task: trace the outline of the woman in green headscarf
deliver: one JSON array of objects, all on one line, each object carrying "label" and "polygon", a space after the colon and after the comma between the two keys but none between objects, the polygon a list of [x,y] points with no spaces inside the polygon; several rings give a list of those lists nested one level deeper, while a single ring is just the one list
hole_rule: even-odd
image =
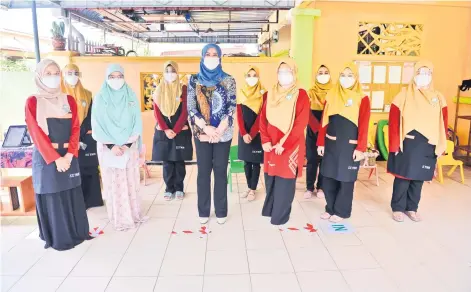
[{"label": "woman in green headscarf", "polygon": [[106,79],[94,100],[94,105],[92,109],[92,119],[93,137],[97,142],[97,148],[103,183],[103,192],[106,203],[109,218],[115,229],[120,230],[135,228],[137,224],[144,221],[140,208],[138,193],[140,184],[139,165],[139,154],[142,142],[142,122],[139,102],[131,88],[125,83],[123,67],[116,64],[112,64],[107,68]]}]

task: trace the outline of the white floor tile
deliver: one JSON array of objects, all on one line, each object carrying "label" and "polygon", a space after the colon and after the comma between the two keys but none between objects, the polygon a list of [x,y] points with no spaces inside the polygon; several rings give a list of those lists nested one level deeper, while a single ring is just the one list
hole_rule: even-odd
[{"label": "white floor tile", "polygon": [[64,281],[60,286],[57,292],[83,292],[86,285],[86,292],[104,292],[109,283],[111,279],[110,277],[67,277]]},{"label": "white floor tile", "polygon": [[87,252],[82,258],[72,271],[70,276],[77,277],[87,276],[90,277],[108,277],[113,275],[117,268],[119,263],[123,257],[123,253],[103,253]]},{"label": "white floor tile", "polygon": [[155,277],[113,277],[105,291],[108,292],[127,292],[131,291],[148,292],[152,292],[154,288],[157,278]]},{"label": "white floor tile", "polygon": [[297,279],[295,274],[252,274],[251,277],[252,288],[252,292],[301,292]]},{"label": "white floor tile", "polygon": [[203,287],[203,276],[167,276],[163,277],[159,277],[156,284],[154,291],[155,292],[201,292]]},{"label": "white floor tile", "polygon": [[249,263],[250,273],[289,273],[294,272],[288,253],[285,249],[259,249],[257,250],[247,250],[248,257]]},{"label": "white floor tile", "polygon": [[337,270],[337,266],[326,248],[321,246],[317,246],[319,247],[297,248],[288,249],[289,255],[292,263],[296,272],[322,271],[326,271]]},{"label": "white floor tile", "polygon": [[237,274],[249,274],[246,250],[241,250],[229,250],[207,251],[206,256],[205,271],[205,275],[214,275]]},{"label": "white floor tile", "polygon": [[1,290],[2,291],[7,291],[16,283],[20,280],[21,276],[0,276]]},{"label": "white floor tile", "polygon": [[251,284],[250,275],[247,274],[243,275],[206,275],[204,278],[204,283],[203,292],[251,292]]},{"label": "white floor tile", "polygon": [[203,275],[204,271],[205,255],[204,251],[190,250],[168,249],[165,255],[163,263],[160,272],[160,276],[190,275]]},{"label": "white floor tile", "polygon": [[379,268],[379,264],[370,253],[364,246],[334,246],[336,247],[329,248],[329,252],[340,270],[366,269]]},{"label": "white floor tile", "polygon": [[305,272],[297,273],[297,277],[303,292],[321,291],[324,292],[350,292],[350,289],[342,275],[339,271],[321,271],[319,272]]},{"label": "white floor tile", "polygon": [[13,287],[9,292],[26,292],[30,291],[41,292],[52,292],[56,291],[65,278],[61,277],[41,277],[25,276],[19,280]]},{"label": "white floor tile", "polygon": [[398,291],[397,287],[382,269],[366,269],[362,270],[351,270],[341,271],[346,281],[353,292],[376,292],[380,291],[383,292]]},{"label": "white floor tile", "polygon": [[285,248],[285,246],[280,231],[275,229],[270,230],[249,230],[245,231],[245,236],[247,245],[247,249],[276,249]]},{"label": "white floor tile", "polygon": [[121,277],[157,277],[164,257],[165,250],[154,250],[148,251],[145,250],[141,251],[135,251],[127,252],[124,256],[119,265],[114,276]]}]

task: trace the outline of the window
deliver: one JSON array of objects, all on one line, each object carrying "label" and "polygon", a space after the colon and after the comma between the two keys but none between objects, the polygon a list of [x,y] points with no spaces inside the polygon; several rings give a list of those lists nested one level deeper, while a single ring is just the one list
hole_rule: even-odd
[{"label": "window", "polygon": [[420,56],[421,42],[422,33],[423,29],[423,25],[419,24],[389,23],[359,22],[358,39],[357,54],[364,55],[406,56]]}]

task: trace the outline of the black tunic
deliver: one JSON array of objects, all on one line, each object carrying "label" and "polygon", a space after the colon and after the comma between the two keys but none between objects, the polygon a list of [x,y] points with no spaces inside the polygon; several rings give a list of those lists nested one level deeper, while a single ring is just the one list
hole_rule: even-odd
[{"label": "black tunic", "polygon": [[[309,125],[307,126],[306,141],[306,157],[308,161],[312,161],[313,160],[318,159],[317,148],[317,144],[318,132],[314,133]],[[311,110],[312,113],[317,120],[321,123],[322,115],[323,111],[321,110]]]},{"label": "black tunic", "polygon": [[388,172],[395,174],[410,180],[427,181],[432,181],[437,161],[437,157],[435,151],[436,146],[428,143],[428,139],[419,132],[414,130],[406,134],[411,137],[405,137],[403,144],[403,151],[397,154],[393,153],[389,153],[387,168]]},{"label": "black tunic", "polygon": [[[168,139],[168,138],[163,130],[158,130],[156,124],[153,143],[152,158],[153,161],[185,161],[192,160],[193,155],[192,134],[187,120],[185,124],[188,128],[187,130],[183,130],[179,133],[178,133],[174,139]],[[169,129],[173,129],[179,119],[183,109],[183,106],[187,105],[183,102],[181,102],[179,107],[176,112],[171,118],[161,115]]]},{"label": "black tunic", "polygon": [[[351,182],[356,181],[359,169],[360,163],[353,160],[353,153],[357,146],[358,145],[351,142],[358,140],[358,127],[349,120],[339,114],[330,116],[328,125],[327,126],[327,134],[325,138],[325,149],[323,158],[323,162],[321,165],[321,174],[326,177],[334,179],[343,182]],[[328,137],[328,136],[337,138],[334,140]]]},{"label": "black tunic", "polygon": [[[256,135],[249,144],[245,143],[242,136],[239,130],[238,147],[238,158],[243,161],[254,163],[263,163],[263,149],[262,149],[260,133],[257,133]],[[238,105],[241,106],[242,116],[244,123],[245,130],[249,133],[256,121],[258,117],[258,115],[248,107],[244,105]]]}]

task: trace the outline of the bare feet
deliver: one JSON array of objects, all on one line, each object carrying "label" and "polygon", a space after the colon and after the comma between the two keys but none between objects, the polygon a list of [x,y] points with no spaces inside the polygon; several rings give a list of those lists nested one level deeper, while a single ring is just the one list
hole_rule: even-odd
[{"label": "bare feet", "polygon": [[248,193],[247,199],[248,201],[252,201],[255,200],[255,192],[254,190],[250,190]]},{"label": "bare feet", "polygon": [[318,190],[317,190],[316,194],[317,198],[321,199],[325,198],[325,196],[324,192],[320,189]]},{"label": "bare feet", "polygon": [[320,218],[323,220],[327,220],[331,218],[331,215],[327,212],[325,212],[321,214]]},{"label": "bare feet", "polygon": [[246,198],[249,194],[251,190],[248,190],[246,191],[241,194],[240,193],[240,198]]},{"label": "bare feet", "polygon": [[420,215],[416,212],[412,211],[407,211],[406,214],[412,221],[416,222],[420,222],[422,219]]},{"label": "bare feet", "polygon": [[342,218],[336,215],[334,215],[330,217],[329,220],[330,222],[334,223],[338,223],[344,220],[344,218]]},{"label": "bare feet", "polygon": [[403,222],[404,220],[404,213],[402,212],[393,212],[393,216],[392,214],[393,220],[394,220],[398,222]]},{"label": "bare feet", "polygon": [[304,199],[310,199],[312,197],[313,193],[312,191],[307,190],[304,194]]}]

